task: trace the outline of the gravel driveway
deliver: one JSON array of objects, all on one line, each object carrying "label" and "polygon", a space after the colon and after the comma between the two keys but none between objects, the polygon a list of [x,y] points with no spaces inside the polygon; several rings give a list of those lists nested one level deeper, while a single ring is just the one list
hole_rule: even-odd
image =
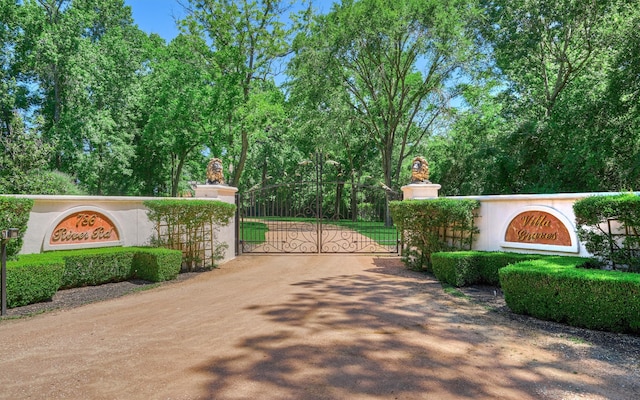
[{"label": "gravel driveway", "polygon": [[637,399],[640,392],[640,338],[571,328],[512,315],[505,310],[500,294],[477,287],[447,295],[431,276],[406,270],[396,258],[361,256],[244,256],[189,279],[121,297],[18,319],[0,321],[0,399],[451,399]]}]

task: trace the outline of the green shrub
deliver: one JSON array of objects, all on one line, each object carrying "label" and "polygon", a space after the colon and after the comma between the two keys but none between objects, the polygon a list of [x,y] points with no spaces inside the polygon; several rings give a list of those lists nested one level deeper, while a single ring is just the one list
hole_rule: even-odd
[{"label": "green shrub", "polygon": [[0,231],[10,228],[17,228],[19,231],[19,238],[11,240],[7,243],[6,250],[8,259],[18,254],[22,246],[23,240],[22,238],[26,230],[31,210],[34,203],[32,199],[10,197],[8,196],[0,196]]},{"label": "green shrub", "polygon": [[97,285],[110,282],[117,282],[127,280],[132,276],[133,258],[135,251],[133,248],[116,248],[88,249],[80,250],[60,251],[55,257],[60,257],[64,260],[65,266],[60,288],[64,289],[76,287]]},{"label": "green shrub", "polygon": [[521,262],[504,268],[499,271],[501,286],[505,296],[505,300],[510,309],[517,313],[530,315],[540,319],[556,321],[579,327],[617,332],[640,333],[640,274],[632,274],[615,271],[575,268],[585,262],[584,258],[570,257],[546,257],[542,259]]},{"label": "green shrub", "polygon": [[180,271],[182,262],[182,254],[180,251],[160,248],[141,248],[136,251],[133,261],[133,272],[134,277],[150,281],[157,282],[171,280],[176,278]]},{"label": "green shrub", "polygon": [[126,280],[136,278],[156,282],[174,279],[180,271],[182,255],[180,251],[165,249],[133,247],[113,247],[109,248],[56,251],[39,254],[20,255],[20,260],[7,262],[7,307],[16,307],[50,299],[57,290]]},{"label": "green shrub", "polygon": [[[587,250],[601,261],[608,262],[615,266],[621,267],[640,273],[640,196],[628,192],[628,194],[601,196],[593,196],[582,199],[576,202],[573,207],[576,218],[579,239],[584,242]],[[622,224],[622,229],[628,231],[629,235],[618,236],[618,239],[610,234],[607,223],[609,219],[615,220]]]},{"label": "green shrub", "polygon": [[475,284],[487,284],[497,286],[501,283],[499,281],[498,270],[506,266],[521,261],[546,257],[542,255],[499,252],[464,251],[460,252],[438,252],[431,255],[433,273],[439,281],[444,282],[457,287],[467,286]]},{"label": "green shrub", "polygon": [[473,237],[478,231],[474,224],[474,210],[478,208],[480,204],[477,200],[437,198],[439,199],[425,200],[395,201],[390,203],[390,209],[393,220],[402,236],[403,248],[403,261],[409,268],[431,270],[431,255],[437,252],[458,250],[471,248]]},{"label": "green shrub", "polygon": [[63,260],[46,258],[41,255],[37,255],[38,257],[21,258],[20,260],[7,262],[7,307],[10,308],[22,306],[51,299],[58,289],[60,285],[64,268]]}]

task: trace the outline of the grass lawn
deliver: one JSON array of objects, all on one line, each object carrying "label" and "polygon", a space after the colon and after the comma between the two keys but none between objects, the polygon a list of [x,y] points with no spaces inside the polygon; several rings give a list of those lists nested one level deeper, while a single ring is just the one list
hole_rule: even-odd
[{"label": "grass lawn", "polygon": [[241,237],[245,242],[258,243],[264,243],[266,240],[265,235],[268,230],[268,226],[264,223],[251,221],[244,221],[241,225],[242,232],[241,233]]},{"label": "grass lawn", "polygon": [[[392,246],[397,244],[397,231],[395,226],[386,227],[383,222],[364,222],[360,221],[356,222],[349,220],[323,220],[325,226],[332,225],[347,228],[357,232],[371,239],[377,243],[384,246]],[[265,233],[269,230],[267,224],[255,221],[258,218],[252,218],[254,221],[244,221],[242,225],[242,237],[244,241],[254,243],[261,243],[265,242]],[[315,223],[317,219],[313,218],[278,217],[259,218],[268,221],[297,222]]]}]

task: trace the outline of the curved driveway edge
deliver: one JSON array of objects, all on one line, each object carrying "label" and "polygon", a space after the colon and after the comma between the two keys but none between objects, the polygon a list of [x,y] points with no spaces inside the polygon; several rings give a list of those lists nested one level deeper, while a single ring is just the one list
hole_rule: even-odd
[{"label": "curved driveway edge", "polygon": [[0,322],[0,399],[459,399],[463,398],[486,399],[633,399],[640,391],[640,366],[618,366],[598,356],[598,348],[563,337],[545,335],[463,299],[443,294],[440,284],[425,275],[405,270],[397,258],[362,256],[242,256],[193,279],[112,300],[23,319]]}]

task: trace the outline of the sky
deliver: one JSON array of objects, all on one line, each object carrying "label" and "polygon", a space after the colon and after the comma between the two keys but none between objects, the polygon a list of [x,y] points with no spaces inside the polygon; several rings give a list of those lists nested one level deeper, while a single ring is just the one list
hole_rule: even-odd
[{"label": "sky", "polygon": [[181,19],[184,15],[184,10],[177,0],[125,0],[125,4],[131,7],[134,21],[142,31],[149,33],[157,33],[167,41],[169,41],[179,34],[176,24],[176,19]]},{"label": "sky", "polygon": [[[148,34],[153,33],[157,33],[168,42],[178,35],[179,31],[176,25],[176,20],[184,17],[185,13],[183,7],[179,4],[178,0],[125,0],[125,4],[131,7],[134,21],[140,29]],[[322,13],[328,12],[334,0],[313,0],[313,4],[316,10]],[[182,1],[186,4],[187,0]]]}]

